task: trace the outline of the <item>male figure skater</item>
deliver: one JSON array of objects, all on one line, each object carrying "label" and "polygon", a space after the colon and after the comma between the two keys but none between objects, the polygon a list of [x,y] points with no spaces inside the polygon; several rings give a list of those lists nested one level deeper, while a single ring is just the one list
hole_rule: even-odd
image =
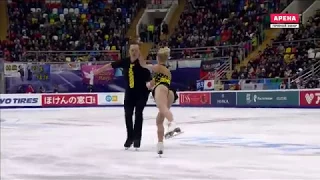
[{"label": "male figure skater", "polygon": [[[129,51],[131,57],[116,61],[106,65],[99,69],[95,73],[96,75],[108,69],[113,68],[123,68],[123,74],[127,83],[126,85],[124,105],[125,115],[125,119],[127,131],[127,138],[124,144],[125,149],[131,148],[132,143],[135,148],[140,148],[142,133],[143,115],[143,111],[146,105],[150,92],[145,84],[151,80],[151,75],[149,70],[141,66],[138,59],[140,56],[140,47],[138,43],[131,43]],[[135,122],[133,126],[133,113],[135,109]]]}]

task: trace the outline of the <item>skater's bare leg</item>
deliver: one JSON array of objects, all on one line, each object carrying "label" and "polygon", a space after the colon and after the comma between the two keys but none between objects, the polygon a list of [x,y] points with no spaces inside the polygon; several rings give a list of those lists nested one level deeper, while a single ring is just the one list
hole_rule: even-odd
[{"label": "skater's bare leg", "polygon": [[157,128],[158,142],[163,142],[164,134],[164,128],[163,124],[165,117],[160,113],[158,113],[156,120]]},{"label": "skater's bare leg", "polygon": [[[156,121],[157,125],[158,142],[157,147],[157,151],[159,155],[163,154],[164,147],[163,143],[164,135],[164,125],[165,115],[162,113],[161,112],[159,108],[159,113],[158,113]],[[166,91],[170,94],[167,94],[167,97],[162,95],[163,96],[158,96],[158,100],[159,98],[163,98],[162,99],[159,104],[161,105],[159,106],[167,106],[165,107],[169,110],[173,102],[174,98],[173,92],[169,91],[170,92]],[[166,99],[167,99],[166,103],[163,99]],[[172,119],[173,121],[173,118]]]},{"label": "skater's bare leg", "polygon": [[159,155],[163,154],[164,147],[163,143],[164,135],[164,128],[163,124],[165,117],[159,112],[156,119],[157,129],[158,141],[157,148],[157,152]]},{"label": "skater's bare leg", "polygon": [[162,85],[158,85],[158,86],[155,90],[155,98],[156,104],[159,110],[160,114],[161,114],[170,122],[174,121],[173,120],[173,115],[170,110],[168,106],[170,92],[171,92],[166,86]]}]

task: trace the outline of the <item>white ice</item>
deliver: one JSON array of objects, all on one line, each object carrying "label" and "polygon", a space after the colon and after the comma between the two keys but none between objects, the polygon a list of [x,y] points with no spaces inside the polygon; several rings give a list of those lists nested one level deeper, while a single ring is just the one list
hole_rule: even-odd
[{"label": "white ice", "polygon": [[125,151],[123,145],[126,135],[122,107],[117,108],[94,108],[1,110],[1,180],[125,180],[244,180],[253,179],[284,179],[288,180],[301,179],[305,180],[320,179],[320,109],[246,109],[210,108],[172,108],[173,112],[180,127],[185,133],[172,139],[165,141],[165,152],[161,159],[156,153],[156,131],[155,120],[157,109],[153,107],[145,108],[142,146],[139,152],[132,150]]}]

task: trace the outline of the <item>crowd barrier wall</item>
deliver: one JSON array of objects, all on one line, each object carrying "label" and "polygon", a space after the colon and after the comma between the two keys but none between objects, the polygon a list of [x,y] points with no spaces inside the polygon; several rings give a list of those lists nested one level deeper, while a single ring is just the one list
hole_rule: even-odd
[{"label": "crowd barrier wall", "polygon": [[[173,106],[186,107],[218,107],[251,108],[320,108],[320,89],[305,89],[303,90],[261,90],[239,91],[194,91],[190,92],[186,91],[182,92],[178,92],[179,98]],[[117,106],[123,106],[124,102],[124,93],[68,93],[34,94],[0,94],[0,108],[28,108],[71,107],[94,107]],[[150,92],[150,95],[147,104],[151,106],[156,105]]]}]

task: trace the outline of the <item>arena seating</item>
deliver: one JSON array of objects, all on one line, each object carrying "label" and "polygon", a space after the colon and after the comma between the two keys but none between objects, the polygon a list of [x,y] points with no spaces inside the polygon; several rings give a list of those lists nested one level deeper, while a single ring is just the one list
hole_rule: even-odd
[{"label": "arena seating", "polygon": [[[293,79],[304,73],[309,70],[311,65],[318,62],[320,58],[320,13],[318,12],[305,26],[301,25],[300,29],[282,29],[280,34],[274,42],[270,45],[255,59],[250,60],[247,66],[241,68],[240,72],[235,71],[232,75],[232,79],[247,79],[270,78],[282,78],[286,79],[290,78]],[[312,86],[318,86],[320,83],[313,83],[318,81],[311,80]],[[304,86],[309,86],[308,84],[304,84]]]},{"label": "arena seating", "polygon": [[80,51],[84,50],[88,51],[93,50],[121,50],[126,41],[125,34],[132,19],[140,7],[137,0],[121,1],[89,0],[10,0],[8,4],[9,20],[10,18],[9,36],[7,41],[2,42],[2,47],[8,58],[14,61],[21,60],[24,51]]},{"label": "arena seating", "polygon": [[[279,12],[281,8],[283,8],[278,0],[273,3],[257,0],[241,0],[237,1],[227,0],[216,0],[218,1],[203,0],[197,1],[189,1],[185,9],[180,18],[179,24],[175,29],[172,35],[166,43],[170,47],[176,50],[171,53],[172,59],[205,57],[216,56],[236,56],[233,63],[237,64],[262,42],[264,37],[263,30],[268,24],[268,13],[273,12]],[[220,46],[217,48],[213,48],[213,46]],[[155,54],[151,52],[151,55]]]},{"label": "arena seating", "polygon": [[263,15],[267,11],[259,5],[252,2],[248,2],[249,4],[247,8],[243,8],[246,6],[244,1],[236,1],[239,3],[234,3],[230,0],[224,1],[215,1],[203,0],[201,1],[190,1],[180,18],[179,24],[169,42],[170,47],[179,48],[186,48],[210,46],[226,45],[230,44],[234,45],[250,39],[250,34],[260,34],[261,29],[256,26],[261,24]]}]

